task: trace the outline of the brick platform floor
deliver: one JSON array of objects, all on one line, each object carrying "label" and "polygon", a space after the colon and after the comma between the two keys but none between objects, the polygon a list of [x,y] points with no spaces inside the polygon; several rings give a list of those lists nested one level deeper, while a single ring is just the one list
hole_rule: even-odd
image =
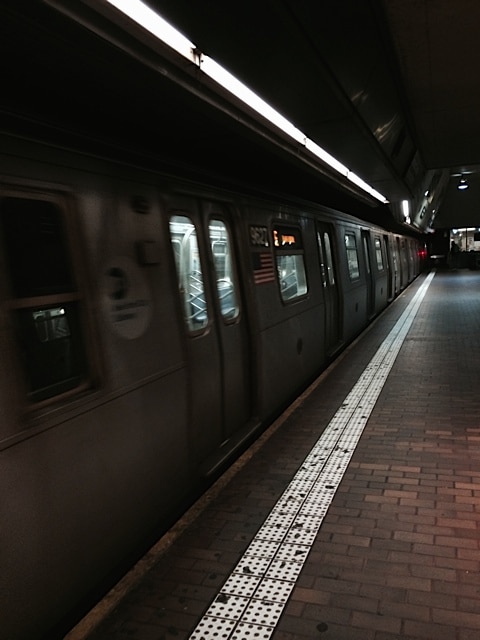
[{"label": "brick platform floor", "polygon": [[[462,270],[436,273],[379,398],[273,636],[273,640],[422,640],[479,640],[480,631],[480,273]],[[79,628],[67,636],[71,640],[186,640],[340,404],[424,279],[422,275],[322,377],[314,390],[285,418],[279,421],[214,490],[190,524],[150,562],[153,566],[104,621],[88,635]]]}]

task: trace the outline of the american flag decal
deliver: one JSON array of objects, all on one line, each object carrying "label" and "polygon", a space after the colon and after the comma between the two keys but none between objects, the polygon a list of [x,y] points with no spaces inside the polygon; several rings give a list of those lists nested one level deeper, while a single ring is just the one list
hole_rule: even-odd
[{"label": "american flag decal", "polygon": [[254,277],[254,282],[258,285],[273,282],[275,278],[275,274],[273,258],[270,252],[256,252],[252,253],[252,257]]}]

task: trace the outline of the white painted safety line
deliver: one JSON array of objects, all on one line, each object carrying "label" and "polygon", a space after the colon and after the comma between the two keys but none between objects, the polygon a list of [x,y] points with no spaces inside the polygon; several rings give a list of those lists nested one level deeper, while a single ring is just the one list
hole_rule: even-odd
[{"label": "white painted safety line", "polygon": [[336,413],[254,538],[241,559],[190,636],[190,640],[246,640],[251,639],[266,640],[271,637],[313,544],[328,509],[338,488],[371,413],[434,275],[431,271]]}]

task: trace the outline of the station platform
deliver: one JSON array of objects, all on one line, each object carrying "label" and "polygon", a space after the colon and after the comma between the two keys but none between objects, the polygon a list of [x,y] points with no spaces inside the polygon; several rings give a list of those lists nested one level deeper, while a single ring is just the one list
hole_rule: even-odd
[{"label": "station platform", "polygon": [[86,618],[66,636],[67,640],[269,640],[394,640],[479,640],[480,626],[480,272],[444,270],[421,275],[388,308],[243,455]]}]

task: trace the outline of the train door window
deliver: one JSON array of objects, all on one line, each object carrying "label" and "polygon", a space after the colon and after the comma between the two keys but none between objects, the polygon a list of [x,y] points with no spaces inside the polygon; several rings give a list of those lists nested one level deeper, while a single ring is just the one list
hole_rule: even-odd
[{"label": "train door window", "polygon": [[169,222],[171,241],[174,253],[179,289],[182,300],[185,320],[189,330],[193,332],[205,328],[208,322],[208,312],[204,288],[204,284],[195,225],[188,216],[176,215],[171,217]]},{"label": "train door window", "polygon": [[84,352],[84,343],[80,323],[80,295],[74,278],[69,252],[63,209],[58,202],[30,197],[7,196],[0,201],[0,220],[11,292],[10,307],[14,314],[14,323],[19,344],[30,399],[36,403],[75,389],[86,388],[86,364]]},{"label": "train door window", "polygon": [[398,266],[400,278],[400,286],[403,288],[405,281],[405,258],[404,254],[402,250],[403,244],[401,246],[400,238],[397,237],[396,240],[397,252],[398,262]]},{"label": "train door window", "polygon": [[322,238],[321,234],[317,231],[317,243],[319,252],[320,262],[322,285],[325,289],[327,286],[327,270],[325,254],[322,244]]},{"label": "train door window", "polygon": [[384,269],[384,263],[382,249],[381,241],[379,237],[374,237],[375,248],[376,262],[378,271],[383,271]]},{"label": "train door window", "polygon": [[283,301],[290,301],[306,294],[308,290],[305,269],[303,244],[299,228],[288,226],[276,226],[273,230],[273,236],[276,260],[277,273],[279,279],[281,296]]},{"label": "train door window", "polygon": [[392,243],[392,257],[394,276],[396,284],[397,285],[398,284],[397,279],[399,267],[398,250],[397,244],[395,240]]},{"label": "train door window", "polygon": [[360,279],[359,264],[357,247],[356,240],[356,236],[352,233],[345,233],[345,243],[349,275],[351,280],[356,280]]},{"label": "train door window", "polygon": [[331,286],[335,285],[335,273],[331,243],[329,234],[326,231],[324,234],[325,258],[326,258],[327,270],[328,281]]},{"label": "train door window", "polygon": [[395,285],[395,275],[391,247],[388,236],[384,234],[383,239],[383,246],[385,258],[385,263],[388,276],[387,283],[388,281],[388,297],[389,301],[392,298]]},{"label": "train door window", "polygon": [[362,232],[362,239],[364,248],[364,252],[366,268],[367,274],[370,275],[371,273],[370,256],[370,251],[369,240],[367,234],[367,232]]},{"label": "train door window", "polygon": [[226,226],[223,221],[216,219],[211,219],[209,226],[209,235],[214,264],[217,287],[217,291],[221,315],[225,321],[233,320],[238,317],[239,311],[238,300],[233,269],[232,253],[230,237]]},{"label": "train door window", "polygon": [[335,286],[335,274],[333,262],[333,258],[330,237],[326,231],[322,235],[319,231],[317,234],[317,242],[319,251],[321,268],[322,283],[325,288],[327,285],[331,286]]}]

